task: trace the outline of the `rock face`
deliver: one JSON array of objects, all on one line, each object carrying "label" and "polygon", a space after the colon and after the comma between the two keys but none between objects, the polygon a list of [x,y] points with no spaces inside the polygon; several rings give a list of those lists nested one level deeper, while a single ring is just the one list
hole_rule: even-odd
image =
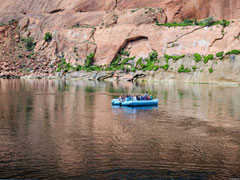
[{"label": "rock face", "polygon": [[109,11],[129,9],[143,8],[147,7],[158,8],[162,8],[166,13],[169,20],[188,18],[205,18],[209,16],[213,16],[217,18],[226,19],[236,19],[240,17],[239,13],[240,1],[236,0],[147,0],[149,1],[141,0],[80,0],[40,0],[42,1],[34,0],[18,0],[20,1],[10,0],[6,1],[4,0],[0,0],[0,13],[28,14],[41,13],[52,14],[60,12],[68,11],[79,12],[102,11]]},{"label": "rock face", "polygon": [[[226,51],[240,48],[240,32],[239,28],[240,24],[240,0],[136,0],[42,0],[7,0],[0,0],[0,22],[7,23],[10,19],[15,19],[19,21],[19,37],[33,37],[36,43],[35,52],[35,63],[40,62],[56,65],[59,61],[59,57],[63,54],[67,61],[73,64],[84,64],[87,55],[91,53],[95,54],[94,64],[99,65],[110,64],[120,50],[124,49],[130,51],[130,56],[143,57],[147,57],[149,52],[156,50],[160,55],[167,54],[174,55],[191,54],[196,53],[205,54],[216,53],[220,51]],[[220,25],[209,27],[192,26],[171,28],[155,26],[156,19],[161,23],[177,21],[181,21],[185,19],[203,19],[211,16],[218,19],[225,19],[233,21],[229,26],[224,28]],[[43,40],[46,32],[50,32],[53,36],[52,42],[48,43]],[[0,35],[5,33],[0,28]],[[12,35],[10,39],[16,38]],[[0,60],[3,62],[3,55]],[[6,42],[4,46],[9,46]]]},{"label": "rock face", "polygon": [[[168,61],[169,67],[167,71],[161,69],[156,72],[150,71],[144,71],[146,72],[141,71],[131,72],[127,73],[123,71],[111,72],[77,72],[71,73],[66,75],[65,78],[70,79],[74,78],[92,80],[100,80],[111,81],[115,80],[124,81],[157,81],[180,82],[210,83],[231,84],[240,84],[240,56],[230,55],[221,60],[217,58],[214,59],[205,64],[204,62],[196,62],[192,60],[194,58],[190,55],[188,55],[183,58],[177,61],[172,60],[172,59]],[[179,73],[178,70],[181,65],[191,70],[191,72],[183,72]],[[164,65],[165,61],[161,61],[159,65]],[[196,68],[193,72],[192,67]]]}]

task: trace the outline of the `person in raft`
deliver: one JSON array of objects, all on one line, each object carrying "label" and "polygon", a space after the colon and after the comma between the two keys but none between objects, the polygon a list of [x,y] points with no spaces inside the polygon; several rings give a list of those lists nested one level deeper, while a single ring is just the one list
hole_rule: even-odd
[{"label": "person in raft", "polygon": [[147,91],[146,91],[144,95],[144,97],[148,97],[149,95]]},{"label": "person in raft", "polygon": [[146,100],[153,100],[153,99],[152,95],[149,95],[147,91],[144,95],[144,96],[139,95],[135,95],[135,93],[133,96],[129,95],[123,95],[119,97],[119,101],[122,102],[127,101],[131,101]]}]

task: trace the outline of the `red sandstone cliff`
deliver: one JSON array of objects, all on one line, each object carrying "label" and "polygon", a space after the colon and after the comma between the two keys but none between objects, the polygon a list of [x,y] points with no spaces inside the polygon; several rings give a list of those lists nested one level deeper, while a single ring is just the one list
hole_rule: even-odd
[{"label": "red sandstone cliff", "polygon": [[127,9],[142,8],[147,7],[160,8],[164,9],[169,19],[169,21],[173,20],[177,20],[187,18],[195,18],[199,19],[211,16],[222,19],[224,18],[229,20],[234,19],[240,18],[240,1],[236,0],[57,0],[53,1],[45,0],[7,0],[0,0],[0,10],[1,14],[4,13],[28,14],[43,13],[52,13],[60,11],[84,12],[97,11],[111,11],[116,9],[120,10]]},{"label": "red sandstone cliff", "polygon": [[[125,48],[129,50],[132,56],[142,57],[146,57],[149,52],[153,50],[157,50],[161,56],[163,53],[174,54],[192,54],[196,52],[203,54],[232,50],[240,47],[239,39],[234,38],[239,35],[239,31],[240,5],[240,0],[135,0],[52,0],[0,0],[0,22],[6,22],[11,19],[19,19],[20,33],[22,37],[32,36],[37,43],[35,50],[37,53],[37,59],[45,59],[49,62],[56,61],[58,55],[63,52],[67,60],[74,64],[83,64],[86,56],[91,52],[95,52],[95,64],[106,64],[110,63],[120,49]],[[202,19],[210,16],[219,19],[235,20],[226,28],[217,26],[206,28],[196,26],[171,28],[163,27],[159,27],[154,24],[157,19],[161,22],[181,21],[186,18],[191,19]],[[54,35],[51,43],[45,43],[43,37],[46,32],[50,32]],[[74,50],[77,50],[77,54]]]}]

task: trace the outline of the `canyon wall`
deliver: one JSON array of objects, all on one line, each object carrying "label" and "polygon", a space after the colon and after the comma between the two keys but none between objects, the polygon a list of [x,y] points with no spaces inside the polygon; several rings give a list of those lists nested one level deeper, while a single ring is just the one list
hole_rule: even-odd
[{"label": "canyon wall", "polygon": [[[240,49],[240,1],[238,0],[130,0],[38,0],[0,0],[0,22],[7,23],[10,19],[15,19],[19,22],[18,27],[19,35],[17,35],[19,42],[19,37],[33,37],[36,44],[35,51],[35,61],[47,65],[55,66],[58,61],[61,54],[64,54],[66,60],[72,64],[84,64],[87,55],[91,53],[95,53],[94,64],[99,65],[109,64],[116,56],[121,49],[129,51],[131,56],[142,57],[147,57],[149,52],[156,50],[161,57],[163,54],[178,55],[199,53],[203,55],[211,53],[215,54],[220,51],[228,51],[234,49]],[[164,27],[156,25],[156,20],[160,23],[174,22],[172,21],[180,22],[185,19],[194,19],[201,20],[210,16],[216,19],[225,19],[231,21],[230,25],[226,27],[218,25],[210,27],[193,26],[181,27]],[[50,32],[53,36],[52,42],[48,43],[44,41],[44,36],[46,32]],[[7,55],[5,59],[5,65],[7,60]],[[2,28],[2,35],[5,31]],[[2,56],[2,60],[6,51]]]},{"label": "canyon wall", "polygon": [[105,11],[109,11],[129,9],[142,8],[148,7],[157,8],[162,8],[166,13],[168,17],[169,21],[182,19],[189,18],[195,18],[199,19],[208,17],[209,16],[213,16],[217,18],[224,19],[224,18],[229,20],[236,19],[240,17],[239,13],[240,3],[238,0],[146,0],[82,0],[16,0],[10,0],[6,1],[4,0],[0,0],[0,10],[1,14],[9,13],[20,14],[31,14],[42,13],[51,14],[55,12],[63,11],[82,12]]}]

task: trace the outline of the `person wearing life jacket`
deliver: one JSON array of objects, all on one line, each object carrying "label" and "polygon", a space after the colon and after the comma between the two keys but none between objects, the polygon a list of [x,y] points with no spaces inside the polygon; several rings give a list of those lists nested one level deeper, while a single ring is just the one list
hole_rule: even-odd
[{"label": "person wearing life jacket", "polygon": [[126,101],[131,101],[131,99],[132,99],[130,95],[127,95]]},{"label": "person wearing life jacket", "polygon": [[150,96],[150,100],[153,100],[153,98],[151,94]]},{"label": "person wearing life jacket", "polygon": [[144,95],[144,100],[148,100],[148,96],[149,96],[148,92],[146,91]]},{"label": "person wearing life jacket", "polygon": [[144,95],[144,97],[148,97],[149,95],[147,91],[146,91]]},{"label": "person wearing life jacket", "polygon": [[133,101],[137,101],[137,98],[135,94],[134,95],[132,99]]}]

